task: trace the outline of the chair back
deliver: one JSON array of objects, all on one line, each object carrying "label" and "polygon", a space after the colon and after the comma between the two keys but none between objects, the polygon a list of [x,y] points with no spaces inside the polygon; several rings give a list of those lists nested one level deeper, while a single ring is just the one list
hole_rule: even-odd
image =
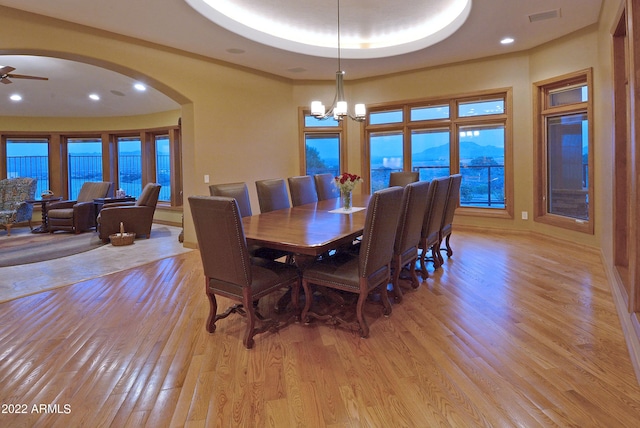
[{"label": "chair back", "polygon": [[289,177],[288,180],[292,206],[297,206],[317,202],[318,200],[316,189],[313,177],[307,175],[303,176]]},{"label": "chair back", "polygon": [[418,249],[424,217],[427,205],[427,199],[429,192],[430,182],[424,181],[418,181],[420,182],[410,183],[404,188],[394,248],[394,254],[399,255],[403,254],[412,248]]},{"label": "chair back", "polygon": [[262,213],[281,209],[290,208],[289,198],[285,181],[284,179],[270,179],[266,180],[260,180],[255,182],[260,209]]},{"label": "chair back", "polygon": [[450,176],[435,178],[431,183],[430,188],[431,198],[430,203],[427,207],[425,214],[422,230],[422,238],[426,239],[426,243],[430,244],[438,240],[440,229],[442,222],[447,199]]},{"label": "chair back", "polygon": [[314,179],[316,187],[317,196],[319,201],[337,198],[340,196],[337,188],[334,183],[334,177],[331,173],[315,174]]},{"label": "chair back", "polygon": [[[234,198],[213,196],[189,196],[189,201],[199,249],[206,278],[211,278],[240,287],[249,287],[252,281],[251,264],[238,204]],[[229,290],[234,294],[241,294],[241,290]]]},{"label": "chair back", "polygon": [[145,206],[155,208],[158,200],[161,187],[161,185],[157,183],[147,183],[143,189],[141,193],[136,202],[136,206]]},{"label": "chair back", "polygon": [[246,183],[242,182],[235,183],[213,184],[209,186],[210,196],[218,196],[231,197],[236,199],[242,217],[247,217],[252,215],[252,212],[248,190]]},{"label": "chair back", "polygon": [[108,196],[113,184],[112,182],[84,182],[80,190],[77,198],[77,202],[91,202],[97,198],[104,198]]},{"label": "chair back", "polygon": [[403,171],[399,172],[391,172],[390,175],[389,187],[398,186],[403,187],[410,183],[419,181],[419,173],[415,171]]},{"label": "chair back", "polygon": [[455,174],[450,176],[450,180],[444,212],[442,225],[441,226],[441,230],[448,228],[452,225],[453,220],[456,208],[458,207],[460,199],[460,190],[462,177],[461,174]]},{"label": "chair back", "polygon": [[399,186],[380,190],[373,194],[367,209],[365,223],[359,256],[359,276],[367,279],[379,271],[383,275],[389,275],[389,270],[384,268],[389,267],[393,256],[393,251],[403,191]]}]

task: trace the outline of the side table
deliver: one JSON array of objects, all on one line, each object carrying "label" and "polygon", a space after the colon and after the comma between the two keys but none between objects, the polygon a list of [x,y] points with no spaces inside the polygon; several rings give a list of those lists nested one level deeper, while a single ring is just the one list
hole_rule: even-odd
[{"label": "side table", "polygon": [[105,204],[125,202],[134,202],[136,201],[135,197],[127,196],[126,197],[120,198],[109,197],[105,198],[95,198],[94,201],[95,213],[96,219]]},{"label": "side table", "polygon": [[42,224],[32,230],[32,233],[46,233],[49,231],[48,226],[48,217],[47,212],[49,203],[58,201],[62,200],[62,197],[52,197],[54,196],[40,199],[32,199],[26,200],[27,203],[34,204],[40,203],[41,206]]}]

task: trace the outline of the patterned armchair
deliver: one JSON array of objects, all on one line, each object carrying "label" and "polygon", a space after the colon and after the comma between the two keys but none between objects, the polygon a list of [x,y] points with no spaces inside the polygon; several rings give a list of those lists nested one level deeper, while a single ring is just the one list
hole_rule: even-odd
[{"label": "patterned armchair", "polygon": [[25,201],[35,197],[36,185],[37,180],[32,178],[13,178],[9,179],[4,179],[0,180],[0,227],[4,227],[7,231],[7,235],[10,235],[11,227],[16,223],[28,221],[31,229],[31,219],[33,211],[33,205]]}]

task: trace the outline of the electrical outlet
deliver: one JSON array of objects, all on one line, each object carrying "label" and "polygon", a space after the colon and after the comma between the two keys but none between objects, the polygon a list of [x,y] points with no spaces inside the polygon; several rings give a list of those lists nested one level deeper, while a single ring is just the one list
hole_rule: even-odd
[{"label": "electrical outlet", "polygon": [[521,216],[523,220],[528,220],[528,212],[526,211],[522,211]]},{"label": "electrical outlet", "polygon": [[204,177],[204,183],[209,183],[210,181],[210,176],[207,174],[205,174]]}]

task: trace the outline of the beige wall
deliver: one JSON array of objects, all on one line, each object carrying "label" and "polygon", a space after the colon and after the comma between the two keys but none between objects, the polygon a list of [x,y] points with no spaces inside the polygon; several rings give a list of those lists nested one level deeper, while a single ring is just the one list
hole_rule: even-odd
[{"label": "beige wall", "polygon": [[[610,240],[610,200],[606,198],[610,188],[611,159],[607,152],[610,148],[611,119],[604,110],[610,110],[610,54],[607,49],[609,22],[594,26],[529,52],[496,57],[377,78],[354,81],[346,80],[347,98],[371,104],[436,96],[459,94],[494,88],[513,87],[513,130],[515,178],[514,219],[507,220],[465,217],[456,218],[456,223],[487,227],[540,230],[544,234],[571,239],[591,246],[608,245],[601,242]],[[244,181],[248,183],[254,209],[258,206],[253,182],[258,179],[298,175],[297,106],[308,105],[311,99],[332,99],[334,82],[296,82],[105,33],[0,7],[0,36],[5,54],[38,53],[92,63],[137,78],[144,76],[146,81],[182,105],[185,202],[188,195],[209,193],[203,178],[208,173],[212,182]],[[587,235],[520,220],[520,211],[533,212],[532,82],[588,67],[594,67],[596,112],[596,235]],[[348,124],[348,170],[362,172],[360,125],[352,122]],[[189,209],[185,205],[185,242],[192,245],[195,240]],[[605,0],[604,11],[619,0]],[[7,129],[7,118],[0,118],[0,129]],[[78,127],[95,126],[79,120]]]}]

